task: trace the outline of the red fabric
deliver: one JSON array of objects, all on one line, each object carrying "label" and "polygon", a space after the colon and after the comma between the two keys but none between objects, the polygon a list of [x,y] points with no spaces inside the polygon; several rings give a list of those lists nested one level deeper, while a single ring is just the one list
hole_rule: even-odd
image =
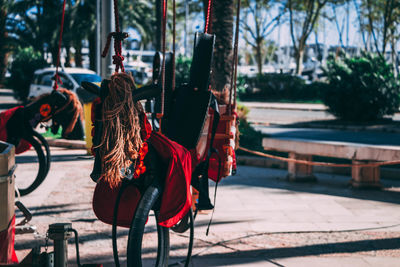
[{"label": "red fabric", "polygon": [[161,203],[159,219],[159,225],[166,227],[172,227],[182,219],[190,209],[192,202],[190,188],[192,169],[192,157],[188,150],[182,146],[159,133],[153,132],[149,140],[167,165],[164,190]]},{"label": "red fabric", "polygon": [[[18,109],[23,108],[23,106],[18,106],[7,110],[0,113],[0,140],[6,142],[7,142],[7,130],[6,125],[9,120],[15,113]],[[26,141],[22,139],[21,139],[18,145],[15,150],[15,153],[18,154],[22,153],[30,149],[31,148],[31,144]]]},{"label": "red fabric", "polygon": [[[192,169],[191,165],[192,163],[191,154],[182,146],[164,136],[156,132],[152,132],[149,141],[157,151],[167,166],[164,191],[162,197],[159,219],[159,225],[166,227],[171,227],[181,220],[191,207],[192,201],[190,190],[190,186]],[[97,217],[105,223],[112,224],[114,207],[117,195],[120,187],[111,189],[107,182],[100,181],[96,186],[93,198],[93,209]],[[139,190],[133,186],[129,186],[123,193],[120,202],[117,223],[118,226],[129,227],[141,197]]]},{"label": "red fabric", "polygon": [[[114,189],[110,188],[109,184],[101,180],[96,185],[93,197],[93,202],[92,204],[95,215],[103,222],[108,224],[112,224],[113,220],[113,215],[115,204],[116,199],[120,188],[120,185]],[[117,225],[123,227],[129,228],[137,206],[141,197],[140,191],[134,186],[128,186],[123,193],[121,197],[119,207],[117,221]]]},{"label": "red fabric", "polygon": [[0,113],[0,140],[3,141],[7,141],[7,132],[6,125],[8,121],[14,114],[16,110],[23,107],[24,106],[19,106],[11,109],[9,109]]},{"label": "red fabric", "polygon": [[8,228],[0,232],[0,264],[14,264],[18,263],[18,260],[15,251],[14,247],[15,237],[15,215],[14,215],[9,224]]}]

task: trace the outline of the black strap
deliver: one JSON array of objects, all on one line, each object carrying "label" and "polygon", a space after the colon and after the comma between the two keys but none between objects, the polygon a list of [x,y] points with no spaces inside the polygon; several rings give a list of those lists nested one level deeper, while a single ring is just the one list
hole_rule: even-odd
[{"label": "black strap", "polygon": [[[220,114],[218,104],[216,97],[212,94],[211,97],[211,101],[210,106],[214,111],[214,115],[212,129],[211,133],[210,146],[210,150],[213,146],[213,144],[215,136],[219,122],[220,118]],[[211,154],[209,150],[208,160],[211,155]]]},{"label": "black strap", "polygon": [[120,267],[117,244],[117,222],[119,206],[120,200],[124,191],[128,187],[129,183],[124,180],[123,181],[120,188],[115,202],[113,215],[112,232],[112,240],[113,254],[115,265],[116,267]]}]

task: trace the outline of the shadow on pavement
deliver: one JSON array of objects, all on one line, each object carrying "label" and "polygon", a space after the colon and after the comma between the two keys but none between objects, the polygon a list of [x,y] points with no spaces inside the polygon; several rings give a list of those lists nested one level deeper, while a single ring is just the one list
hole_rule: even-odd
[{"label": "shadow on pavement", "polygon": [[[277,259],[311,256],[315,256],[344,253],[352,253],[373,251],[382,250],[391,250],[400,248],[400,238],[387,238],[383,239],[372,239],[356,241],[329,243],[291,247],[260,249],[256,249],[245,251],[238,251],[219,253],[214,253],[202,255],[193,255],[193,261],[207,262],[207,266],[227,266],[226,264],[229,260],[229,266],[234,266],[235,264],[254,263],[262,261],[266,261],[281,266],[276,262],[273,261]],[[82,263],[96,263],[111,264],[108,266],[113,266],[112,253],[111,248],[109,255],[94,256],[86,256],[81,258]],[[181,266],[178,262],[184,259],[184,257],[171,257],[169,261],[169,266]],[[126,250],[120,250],[120,260],[124,265],[126,258]],[[151,253],[156,251],[156,247],[144,251],[144,256],[147,252]],[[175,250],[171,247],[171,251]]]},{"label": "shadow on pavement", "polygon": [[[400,248],[400,238],[387,238],[385,239],[374,239],[355,241],[319,244],[293,247],[289,247],[265,249],[258,249],[219,254],[220,253],[209,254],[202,256],[194,256],[195,259],[208,258],[225,258],[229,259],[237,257],[243,259],[243,258],[254,259],[253,263],[260,260],[277,259],[310,256],[315,256],[340,253],[349,253],[364,252],[382,250],[391,250]],[[213,264],[207,266],[223,266],[225,265]]]},{"label": "shadow on pavement", "polygon": [[[88,157],[87,154],[62,154],[60,155],[51,155],[51,162],[61,162],[74,161],[89,160],[93,160],[93,158],[92,157]],[[21,154],[21,155],[16,156],[16,163],[19,164],[30,163],[34,163],[38,162],[38,157],[35,155],[25,155]]]},{"label": "shadow on pavement", "polygon": [[[354,189],[349,186],[349,177],[335,175],[334,177],[329,177],[329,175],[317,175],[318,182],[306,182],[302,183],[290,182],[285,179],[287,172],[282,170],[269,169],[265,169],[264,172],[259,172],[260,169],[255,167],[247,167],[242,173],[239,166],[237,175],[222,180],[219,186],[248,186],[288,190],[281,192],[271,192],[271,194],[291,194],[297,192],[301,192],[319,194],[323,194],[365,200],[370,200],[388,203],[400,204],[400,191],[391,191],[390,187],[400,187],[400,182],[387,180],[383,181],[385,188],[381,190],[361,189]],[[262,175],[266,170],[274,175],[269,174],[269,177],[262,177]]]}]

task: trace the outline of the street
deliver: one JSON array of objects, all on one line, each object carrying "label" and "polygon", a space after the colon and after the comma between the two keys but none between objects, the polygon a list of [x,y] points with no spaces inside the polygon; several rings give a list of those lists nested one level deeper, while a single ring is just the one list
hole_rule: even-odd
[{"label": "street", "polygon": [[[223,179],[218,187],[215,213],[209,236],[205,235],[206,230],[211,214],[198,214],[195,224],[195,239],[192,266],[378,266],[400,266],[400,182],[392,181],[385,181],[385,189],[381,191],[353,190],[347,186],[348,177],[318,174],[318,183],[290,183],[285,180],[286,171],[273,169],[239,166],[237,175]],[[102,263],[106,266],[113,266],[111,240],[111,226],[98,221],[92,210],[91,201],[95,185],[89,177],[93,162],[85,157],[87,151],[52,148],[53,161],[49,175],[42,185],[35,191],[21,200],[33,213],[31,224],[37,226],[38,235],[29,234],[16,236],[16,249],[20,260],[35,244],[45,245],[45,234],[49,224],[57,222],[72,222],[73,227],[79,232],[81,260],[84,263],[95,262]],[[178,234],[170,231],[171,239],[170,264],[183,259],[187,249],[188,233]],[[119,251],[124,264],[126,259],[126,249],[128,229],[119,229],[118,234]],[[75,256],[74,243],[70,239],[68,256],[71,266],[75,266]],[[147,234],[146,242],[153,242],[153,252],[156,237],[154,231]],[[149,257],[154,254],[150,251],[143,257]]]}]

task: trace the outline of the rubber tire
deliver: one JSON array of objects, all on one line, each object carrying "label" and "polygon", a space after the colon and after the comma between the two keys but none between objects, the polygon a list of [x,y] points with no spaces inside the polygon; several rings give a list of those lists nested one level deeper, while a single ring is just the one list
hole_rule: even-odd
[{"label": "rubber tire", "polygon": [[[153,185],[152,185],[147,188],[140,201],[137,207],[134,218],[133,218],[129,232],[127,251],[127,267],[142,267],[142,243],[145,225],[150,212],[156,205],[157,201],[161,195],[161,189]],[[169,249],[169,229],[159,225],[157,220],[157,225],[158,245],[156,267],[164,267],[168,265]],[[158,219],[158,213],[155,209],[155,215]]]},{"label": "rubber tire", "polygon": [[23,139],[30,143],[35,150],[38,158],[39,164],[39,169],[37,175],[35,179],[31,185],[24,189],[18,189],[21,196],[25,196],[33,191],[43,182],[47,175],[48,170],[48,166],[46,157],[42,148],[42,145],[32,136]]},{"label": "rubber tire", "polygon": [[[190,227],[190,223],[193,222],[194,221],[190,219],[194,216],[190,214],[192,214],[192,209],[190,209],[187,214],[183,217],[181,221],[180,221],[175,225],[172,227],[171,228],[172,231],[178,233],[183,233],[187,231]],[[190,222],[189,220],[190,220],[192,221]]]},{"label": "rubber tire", "polygon": [[51,156],[50,149],[48,143],[44,137],[39,133],[35,131],[33,131],[33,136],[38,139],[41,144],[45,149],[46,165],[46,172],[45,176],[47,177],[47,175],[49,171],[51,164]]}]

